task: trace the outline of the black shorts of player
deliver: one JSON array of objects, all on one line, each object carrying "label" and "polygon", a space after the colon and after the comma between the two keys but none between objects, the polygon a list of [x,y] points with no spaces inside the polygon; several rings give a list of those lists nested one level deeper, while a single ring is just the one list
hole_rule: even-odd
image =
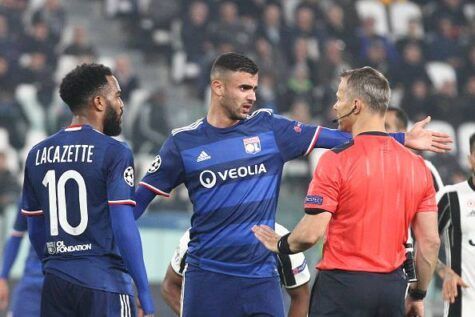
[{"label": "black shorts of player", "polygon": [[404,316],[404,301],[407,284],[405,275],[402,268],[389,273],[380,273],[358,272],[335,270],[325,270],[319,272],[312,290],[309,316],[314,317],[397,317]]},{"label": "black shorts of player", "polygon": [[50,273],[46,273],[43,286],[41,304],[41,317],[115,317],[134,317],[136,314],[133,298],[126,294],[115,293],[88,288],[72,283]]}]

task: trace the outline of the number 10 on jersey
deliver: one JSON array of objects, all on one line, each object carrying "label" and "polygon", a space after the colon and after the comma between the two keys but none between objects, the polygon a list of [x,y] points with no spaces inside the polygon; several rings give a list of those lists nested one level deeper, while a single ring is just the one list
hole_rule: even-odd
[{"label": "number 10 on jersey", "polygon": [[[42,183],[43,185],[48,188],[50,221],[50,230],[51,236],[56,236],[59,234],[58,223],[65,232],[71,235],[76,236],[82,234],[86,229],[88,221],[87,196],[87,192],[84,179],[81,174],[74,170],[65,171],[59,178],[56,184],[56,170],[50,170],[46,173]],[[66,184],[70,179],[76,182],[78,186],[80,218],[80,222],[76,227],[71,226],[67,219],[67,215],[66,192],[65,188]]]}]

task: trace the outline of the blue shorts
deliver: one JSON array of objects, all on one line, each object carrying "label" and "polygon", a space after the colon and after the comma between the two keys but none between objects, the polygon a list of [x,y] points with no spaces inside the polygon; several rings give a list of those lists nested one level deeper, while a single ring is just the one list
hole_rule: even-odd
[{"label": "blue shorts", "polygon": [[215,316],[238,317],[252,316],[255,317],[285,317],[282,294],[279,278],[252,278],[238,277],[224,274],[201,270],[195,266],[188,265],[184,275],[182,295],[183,311],[182,317],[206,317]]},{"label": "blue shorts", "polygon": [[135,304],[133,298],[126,294],[115,293],[83,287],[65,280],[50,273],[46,273],[42,292],[41,305],[41,317],[62,317],[66,316],[71,317],[132,317],[136,316]]},{"label": "blue shorts", "polygon": [[18,283],[15,287],[12,296],[11,312],[14,317],[18,316],[31,317],[36,317],[40,316],[40,311],[41,293],[43,282],[43,276],[24,276]]}]

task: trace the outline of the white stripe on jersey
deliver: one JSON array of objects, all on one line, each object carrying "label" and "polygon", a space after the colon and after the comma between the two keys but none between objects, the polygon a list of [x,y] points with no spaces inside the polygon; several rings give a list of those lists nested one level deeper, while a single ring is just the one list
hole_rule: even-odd
[{"label": "white stripe on jersey", "polygon": [[181,132],[193,130],[199,127],[203,122],[204,118],[202,118],[189,125],[184,127],[178,128],[172,130],[171,133],[173,136]]},{"label": "white stripe on jersey", "polygon": [[260,113],[265,112],[269,114],[270,115],[274,114],[273,113],[273,110],[269,108],[261,108],[263,109],[259,109],[255,111],[245,119],[248,120],[253,118]]},{"label": "white stripe on jersey", "polygon": [[36,216],[41,215],[43,214],[43,210],[30,211],[22,209],[21,208],[21,213],[25,216]]},{"label": "white stripe on jersey", "polygon": [[321,127],[319,126],[318,126],[310,143],[309,146],[306,151],[304,155],[305,156],[309,155],[313,150],[315,146],[315,144],[318,138],[318,136],[320,132]]}]

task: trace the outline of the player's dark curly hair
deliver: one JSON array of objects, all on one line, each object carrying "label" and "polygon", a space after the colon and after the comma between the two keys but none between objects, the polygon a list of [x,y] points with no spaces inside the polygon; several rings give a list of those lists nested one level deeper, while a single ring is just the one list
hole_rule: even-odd
[{"label": "player's dark curly hair", "polygon": [[70,108],[73,113],[87,105],[90,98],[100,89],[106,86],[108,83],[106,76],[111,76],[112,72],[110,68],[100,64],[90,63],[92,64],[83,64],[78,66],[64,77],[60,85],[60,95],[62,99]]},{"label": "player's dark curly hair", "polygon": [[237,53],[231,52],[220,55],[214,62],[211,71],[211,78],[214,78],[219,73],[226,71],[241,72],[245,72],[254,75],[258,73],[258,67],[254,61],[247,57]]}]

